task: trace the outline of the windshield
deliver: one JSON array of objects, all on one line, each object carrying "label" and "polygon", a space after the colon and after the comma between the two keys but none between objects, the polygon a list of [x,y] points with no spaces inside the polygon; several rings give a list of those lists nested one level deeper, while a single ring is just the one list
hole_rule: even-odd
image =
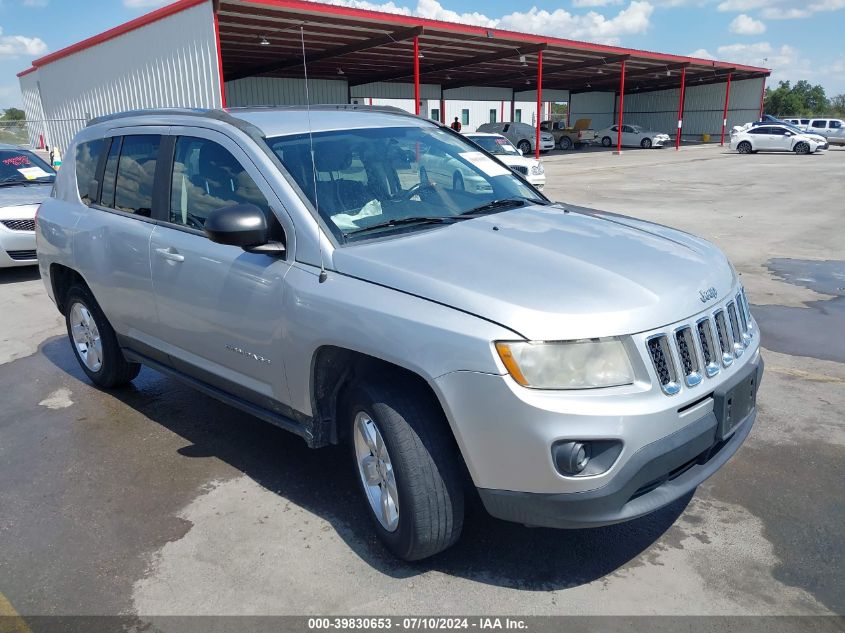
[{"label": "windshield", "polygon": [[52,183],[55,179],[55,171],[44,161],[31,152],[24,150],[0,150],[0,184],[13,184],[34,182],[41,183]]},{"label": "windshield", "polygon": [[509,207],[500,203],[506,200],[520,204],[548,202],[541,194],[466,140],[436,126],[415,127],[369,128],[313,133],[313,163],[308,133],[268,138],[266,142],[340,242],[383,236],[387,233],[414,231],[471,217],[482,208],[487,214],[504,210]]},{"label": "windshield", "polygon": [[493,136],[481,136],[467,135],[467,137],[488,152],[495,155],[520,155],[519,151],[513,146],[509,140],[503,137]]}]

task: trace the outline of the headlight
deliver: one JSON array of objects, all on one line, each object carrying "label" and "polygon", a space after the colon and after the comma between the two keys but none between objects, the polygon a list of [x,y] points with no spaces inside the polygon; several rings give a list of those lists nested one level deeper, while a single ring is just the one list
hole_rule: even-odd
[{"label": "headlight", "polygon": [[522,386],[541,389],[578,389],[617,386],[634,383],[634,373],[627,353],[621,341],[616,338],[605,338],[558,342],[496,342],[495,347],[510,375]]},{"label": "headlight", "polygon": [[532,175],[540,175],[544,174],[544,168],[541,163],[540,165],[538,162],[538,164],[531,167],[531,171]]}]

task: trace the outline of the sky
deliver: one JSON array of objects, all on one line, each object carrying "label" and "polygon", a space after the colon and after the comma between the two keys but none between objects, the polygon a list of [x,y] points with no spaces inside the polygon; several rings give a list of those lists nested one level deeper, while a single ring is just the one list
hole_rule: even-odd
[{"label": "sky", "polygon": [[[774,69],[768,85],[775,85],[780,80],[805,80],[823,85],[829,97],[845,92],[845,46],[841,45],[845,16],[845,0],[539,0],[516,3],[508,0],[402,0],[330,0],[334,4],[370,8],[456,22],[467,23],[674,54],[698,56]],[[0,109],[22,106],[17,73],[29,67],[31,60],[105,30],[165,4],[168,0],[0,0]]]}]

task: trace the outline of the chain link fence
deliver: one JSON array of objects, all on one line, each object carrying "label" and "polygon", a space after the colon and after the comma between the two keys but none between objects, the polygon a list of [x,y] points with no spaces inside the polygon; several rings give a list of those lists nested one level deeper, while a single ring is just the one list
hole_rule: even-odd
[{"label": "chain link fence", "polygon": [[86,125],[88,119],[75,118],[73,119],[23,120],[13,121],[0,121],[0,143],[18,145],[32,149],[46,149],[58,145],[63,152],[72,136]]}]

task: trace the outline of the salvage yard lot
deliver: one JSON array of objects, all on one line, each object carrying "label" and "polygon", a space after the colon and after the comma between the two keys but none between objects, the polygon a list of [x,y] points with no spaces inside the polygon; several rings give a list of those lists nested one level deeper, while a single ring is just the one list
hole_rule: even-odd
[{"label": "salvage yard lot", "polygon": [[132,387],[107,394],[93,388],[79,369],[64,335],[64,326],[33,270],[0,271],[2,311],[0,444],[0,592],[20,614],[125,614],[139,616],[182,614],[823,614],[845,612],[842,526],[845,522],[845,338],[844,148],[810,156],[779,154],[737,155],[715,145],[663,150],[559,152],[544,157],[547,196],[579,206],[627,214],[697,233],[724,249],[741,276],[762,329],[766,373],[761,388],[757,423],[740,453],[692,496],[651,516],[620,526],[571,532],[528,528],[491,519],[477,505],[470,508],[461,542],[443,554],[413,565],[394,560],[375,539],[356,489],[348,452],[343,446],[310,452],[299,438],[235,411],[146,368]]}]

